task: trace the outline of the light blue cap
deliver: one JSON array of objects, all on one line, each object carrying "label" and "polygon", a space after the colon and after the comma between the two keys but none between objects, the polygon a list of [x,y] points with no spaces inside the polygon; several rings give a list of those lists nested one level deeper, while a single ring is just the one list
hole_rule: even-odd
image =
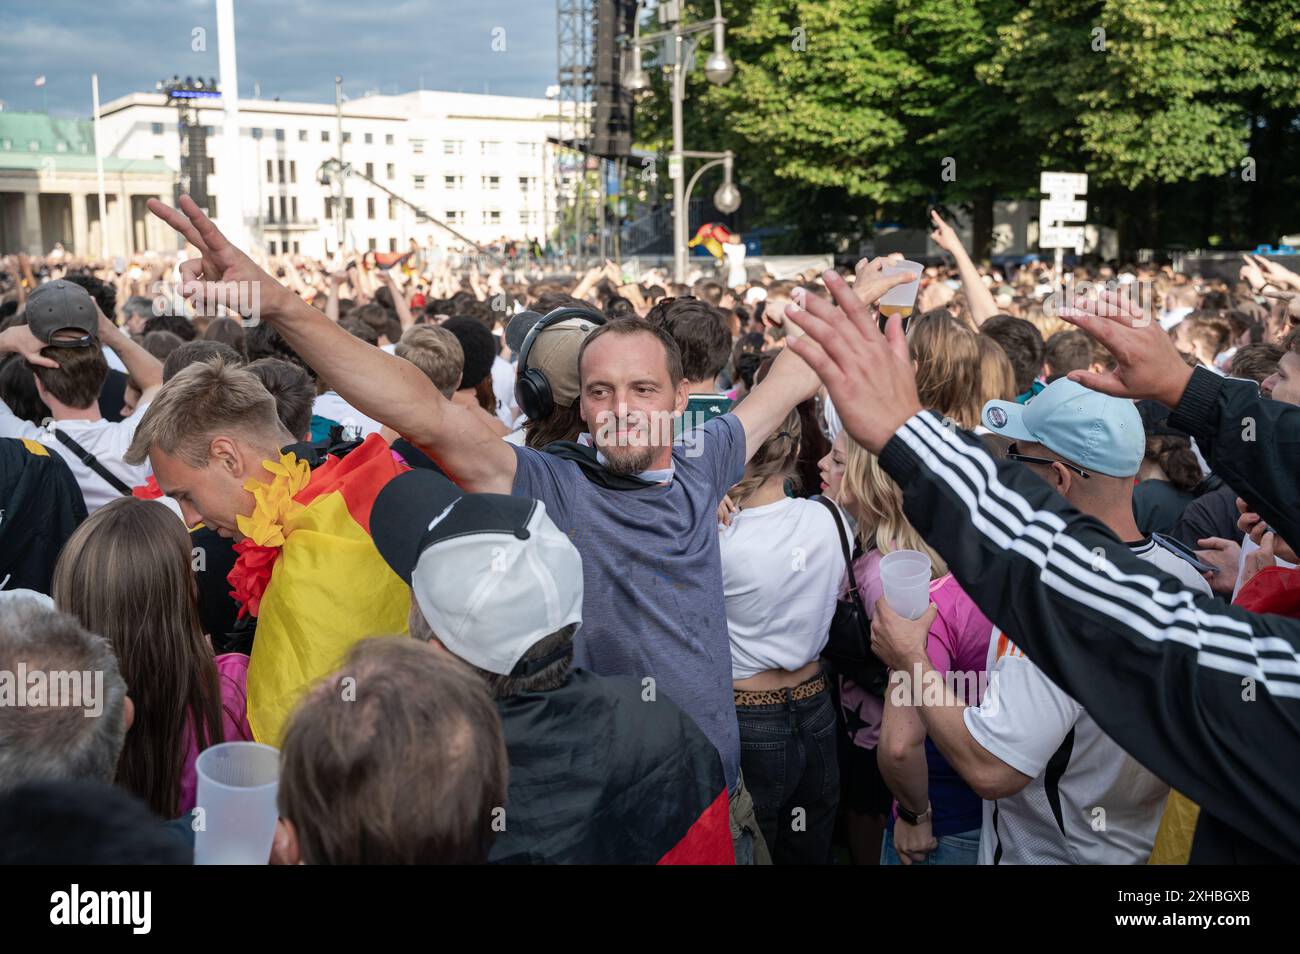
[{"label": "light blue cap", "polygon": [[1046,447],[1065,460],[1082,468],[1115,477],[1132,477],[1138,472],[1145,453],[1145,433],[1140,415],[1132,401],[1105,395],[1062,377],[1049,385],[1026,404],[995,400],[986,403],[981,414],[983,425],[994,433],[1018,441],[1033,441]]}]

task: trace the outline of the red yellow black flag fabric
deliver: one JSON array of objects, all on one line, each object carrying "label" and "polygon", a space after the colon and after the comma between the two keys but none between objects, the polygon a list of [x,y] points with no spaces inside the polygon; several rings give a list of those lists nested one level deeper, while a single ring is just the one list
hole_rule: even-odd
[{"label": "red yellow black flag fabric", "polygon": [[411,591],[376,551],[370,535],[370,511],[377,493],[388,481],[406,469],[379,435],[373,435],[343,458],[331,456],[315,470],[290,451],[264,465],[274,476],[270,482],[251,481],[245,486],[255,497],[254,513],[238,517],[239,530],[247,538],[234,546],[239,557],[229,577],[235,597],[258,621],[248,674],[248,719],[257,741],[278,746],[289,716],[302,693],[340,664],[349,647],[364,637],[406,634]]}]

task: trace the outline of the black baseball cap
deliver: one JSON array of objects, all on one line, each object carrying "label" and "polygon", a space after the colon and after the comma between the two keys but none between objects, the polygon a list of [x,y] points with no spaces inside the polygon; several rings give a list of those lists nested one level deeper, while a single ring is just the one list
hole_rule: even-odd
[{"label": "black baseball cap", "polygon": [[[30,330],[35,337],[46,344],[55,344],[60,347],[89,347],[98,345],[99,316],[96,304],[85,287],[68,281],[58,280],[40,285],[29,295],[24,313]],[[68,331],[81,332],[80,336],[54,338],[57,333]]]},{"label": "black baseball cap", "polygon": [[518,354],[522,348],[525,339],[532,328],[542,317],[539,313],[529,310],[525,310],[514,315],[506,327],[504,335],[506,344],[512,354]]}]

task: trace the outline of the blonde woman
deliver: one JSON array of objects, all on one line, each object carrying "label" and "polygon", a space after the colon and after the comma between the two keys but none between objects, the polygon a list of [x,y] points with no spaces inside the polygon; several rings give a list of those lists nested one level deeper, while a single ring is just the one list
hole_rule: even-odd
[{"label": "blonde woman", "polygon": [[[833,505],[786,495],[787,484],[796,482],[802,424],[796,408],[758,450],[746,466],[744,477],[728,494],[736,510],[720,532],[723,585],[731,647],[734,693],[741,744],[741,768],[766,845],[775,864],[828,864],[840,789],[837,755],[837,718],[827,680],[818,657],[825,645],[843,574],[847,530],[839,531]],[[802,809],[800,826],[791,825],[794,809]]]},{"label": "blonde woman", "polygon": [[[846,801],[850,841],[856,857],[874,847],[881,864],[974,864],[978,853],[981,802],[932,745],[926,745],[926,734],[909,693],[898,690],[909,685],[893,673],[884,700],[848,680],[841,680],[840,698],[852,742],[841,762],[850,781]],[[879,564],[884,555],[901,548],[927,553],[932,565],[931,599],[936,608],[929,626],[928,651],[935,669],[947,675],[958,672],[977,676],[984,671],[992,626],[953,580],[942,558],[924,542],[903,513],[903,493],[880,466],[877,458],[845,435],[835,445],[842,453],[842,464],[837,464],[835,447],[826,462],[827,483],[836,493],[838,502],[856,519],[857,535],[863,554],[853,566],[866,610],[873,615],[883,595]],[[901,819],[898,811],[889,812],[893,798],[913,824]],[[974,705],[977,694],[961,700]]]},{"label": "blonde woman", "polygon": [[922,406],[936,411],[967,430],[978,426],[982,406],[979,383],[981,366],[978,335],[945,311],[939,310],[919,316],[908,329],[909,350],[917,368],[916,378],[918,393]]},{"label": "blonde woman", "polygon": [[189,536],[175,514],[160,503],[124,496],[100,508],[76,530],[64,548],[54,572],[53,595],[57,608],[78,618],[86,628],[110,640],[127,688],[132,718],[118,766],[116,783],[146,802],[154,812],[167,819],[186,814],[194,807],[197,783],[194,763],[202,749],[221,742],[253,739],[246,717],[245,687],[248,657],[234,652],[216,657],[201,627]]}]

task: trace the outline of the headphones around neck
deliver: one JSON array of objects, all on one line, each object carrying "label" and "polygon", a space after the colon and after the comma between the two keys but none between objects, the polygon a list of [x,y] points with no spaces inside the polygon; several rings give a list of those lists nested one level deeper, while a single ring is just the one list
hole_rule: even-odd
[{"label": "headphones around neck", "polygon": [[542,331],[556,324],[572,318],[580,318],[598,326],[607,323],[605,316],[591,309],[567,306],[554,309],[535,323],[529,331],[519,351],[515,389],[516,404],[530,421],[543,420],[553,412],[555,405],[550,383],[542,370],[528,366],[528,361],[533,344]]}]

